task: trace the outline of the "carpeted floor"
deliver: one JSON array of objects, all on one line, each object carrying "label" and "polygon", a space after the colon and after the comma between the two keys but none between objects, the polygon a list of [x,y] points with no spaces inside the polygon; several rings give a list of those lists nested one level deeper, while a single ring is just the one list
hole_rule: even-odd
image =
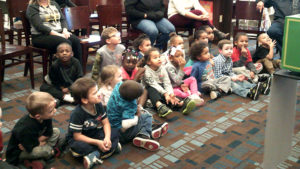
[{"label": "carpeted floor", "polygon": [[[269,96],[262,95],[257,102],[234,95],[229,95],[221,98],[215,101],[209,101],[206,96],[206,102],[205,106],[195,109],[191,114],[184,116],[180,113],[176,112],[163,119],[154,114],[155,121],[165,121],[169,122],[169,133],[164,137],[159,139],[162,148],[156,152],[151,152],[135,147],[131,144],[123,145],[123,150],[120,154],[116,154],[104,161],[102,165],[93,168],[143,168],[147,169],[166,168],[214,168],[218,169],[233,168],[260,168],[263,161],[264,139],[264,135],[266,120],[267,107],[269,100]],[[32,92],[39,89],[42,79],[42,70],[40,65],[35,65],[35,89],[31,89],[29,77],[23,77],[23,66],[18,66],[14,68],[5,70],[5,79],[2,87],[4,95],[3,99],[0,103],[3,111],[3,125],[1,130],[4,134],[4,144],[7,145],[11,130],[20,117],[27,113],[24,106],[26,97]],[[300,100],[300,94],[298,90],[297,112],[296,116],[295,135],[293,141],[293,149],[290,157],[284,162],[279,165],[278,168],[300,168],[300,108],[299,104]],[[75,107],[71,105],[64,105],[58,109],[53,120],[54,126],[59,127],[62,133],[66,134],[70,113]],[[54,160],[48,167],[53,167],[57,169],[74,168],[83,168],[81,159],[74,159],[69,152],[62,157]],[[90,72],[94,57],[90,56],[88,63],[88,72]]]}]

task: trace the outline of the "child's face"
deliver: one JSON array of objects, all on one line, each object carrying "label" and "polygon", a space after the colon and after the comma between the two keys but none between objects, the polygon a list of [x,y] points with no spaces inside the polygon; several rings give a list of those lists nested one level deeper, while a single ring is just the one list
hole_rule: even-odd
[{"label": "child's face", "polygon": [[121,36],[120,32],[116,31],[117,32],[113,32],[110,34],[109,35],[110,38],[106,40],[107,44],[109,44],[116,45],[121,43]]},{"label": "child's face", "polygon": [[201,56],[199,56],[196,58],[200,61],[206,61],[210,59],[210,55],[208,47],[205,47],[200,55]]},{"label": "child's face", "polygon": [[206,33],[207,33],[208,41],[210,41],[210,42],[214,40],[214,36],[213,29],[209,27],[205,29]]},{"label": "child's face", "polygon": [[183,53],[181,51],[177,50],[174,55],[175,56],[172,56],[169,58],[172,63],[176,65],[174,66],[177,66],[178,68],[180,62],[181,63],[184,59]]},{"label": "child's face", "polygon": [[73,52],[70,46],[65,44],[62,45],[61,44],[57,51],[56,56],[59,59],[63,62],[68,62],[73,55]]},{"label": "child's face", "polygon": [[156,70],[160,67],[162,63],[160,55],[161,54],[157,51],[153,51],[150,53],[150,57],[148,62],[147,60],[147,65],[154,70]]},{"label": "child's face", "polygon": [[258,39],[258,43],[262,45],[268,45],[271,39],[269,37],[266,33],[264,33],[260,35]]},{"label": "child's face", "polygon": [[95,86],[89,89],[88,92],[87,98],[86,101],[87,101],[86,104],[88,103],[89,104],[96,104],[101,102],[101,96],[99,90],[98,92],[98,87],[96,84]]},{"label": "child's face", "polygon": [[228,58],[230,58],[232,56],[233,50],[233,45],[231,44],[224,44],[222,50],[219,50],[220,53],[224,56]]},{"label": "child's face", "polygon": [[184,50],[184,42],[182,37],[178,36],[174,39],[174,40],[173,44],[170,45],[175,47],[180,46],[182,50],[183,48]]},{"label": "child's face", "polygon": [[151,41],[149,39],[145,39],[139,47],[140,52],[145,53],[151,48]]},{"label": "child's face", "polygon": [[119,70],[115,73],[114,77],[110,83],[110,85],[113,89],[114,87],[117,83],[118,83],[122,81],[122,73],[121,69],[117,69]]},{"label": "child's face", "polygon": [[132,56],[127,56],[129,57],[124,58],[123,63],[122,65],[124,69],[128,72],[132,72],[136,66],[138,61],[138,60],[137,58]]},{"label": "child's face", "polygon": [[44,113],[40,114],[39,113],[40,119],[41,120],[45,120],[53,118],[54,114],[56,111],[56,104],[55,100],[54,100],[50,102],[47,108],[46,107]]},{"label": "child's face", "polygon": [[205,31],[205,33],[202,33],[198,39],[195,41],[199,42],[197,41],[202,41],[208,43],[208,35]]},{"label": "child's face", "polygon": [[239,37],[237,41],[234,42],[238,49],[240,49],[244,47],[245,48],[249,47],[248,46],[248,37],[244,35],[243,35]]}]

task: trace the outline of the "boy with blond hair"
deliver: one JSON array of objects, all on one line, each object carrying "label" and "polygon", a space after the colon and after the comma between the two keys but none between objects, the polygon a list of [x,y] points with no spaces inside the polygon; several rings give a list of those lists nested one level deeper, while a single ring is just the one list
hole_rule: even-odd
[{"label": "boy with blond hair", "polygon": [[125,50],[125,46],[121,44],[121,35],[116,28],[112,27],[107,27],[109,28],[105,28],[101,34],[101,40],[106,44],[97,50],[96,58],[95,59],[92,70],[92,78],[96,81],[99,79],[99,75],[103,67],[107,65],[116,65],[121,66],[122,61],[121,56],[122,56],[122,52]]},{"label": "boy with blond hair", "polygon": [[67,137],[68,142],[71,148],[72,155],[78,157],[83,156],[84,168],[90,168],[94,165],[103,163],[102,159],[106,158],[112,155],[115,151],[120,153],[121,149],[121,145],[119,143],[119,133],[118,129],[111,128],[107,115],[101,103],[101,97],[98,91],[98,87],[95,81],[90,78],[80,78],[75,81],[71,87],[73,97],[76,103],[79,103],[76,108],[72,111],[70,119],[68,132]]},{"label": "boy with blond hair", "polygon": [[55,99],[49,94],[45,92],[34,92],[27,97],[26,102],[26,108],[29,113],[21,118],[16,124],[13,129],[7,148],[6,155],[7,162],[14,165],[18,165],[19,162],[25,160],[46,159],[46,160],[54,156],[58,155],[57,146],[60,134],[60,130],[57,128],[53,128],[52,123],[52,119],[56,110],[55,108],[56,104]]}]

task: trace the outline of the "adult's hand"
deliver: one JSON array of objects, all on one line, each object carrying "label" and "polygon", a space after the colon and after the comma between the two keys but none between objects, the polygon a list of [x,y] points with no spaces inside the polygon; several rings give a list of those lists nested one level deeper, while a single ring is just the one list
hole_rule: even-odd
[{"label": "adult's hand", "polygon": [[257,3],[256,9],[257,8],[261,13],[264,7],[264,2],[260,1]]}]

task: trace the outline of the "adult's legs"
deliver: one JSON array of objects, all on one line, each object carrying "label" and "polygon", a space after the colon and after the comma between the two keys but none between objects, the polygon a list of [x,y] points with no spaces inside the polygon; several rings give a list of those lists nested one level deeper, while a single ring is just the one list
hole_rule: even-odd
[{"label": "adult's legs", "polygon": [[48,49],[50,52],[51,53],[56,53],[56,49],[59,44],[64,43],[68,43],[72,46],[74,54],[74,57],[78,59],[81,63],[82,59],[82,51],[80,43],[80,41],[75,35],[71,35],[70,38],[66,39],[62,37],[53,35],[41,35],[37,36],[33,36],[32,40],[33,44],[35,47]]},{"label": "adult's legs", "polygon": [[149,36],[152,46],[153,45],[158,36],[159,32],[159,31],[156,26],[154,22],[150,20],[146,19],[144,19],[140,21],[136,28],[140,30]]},{"label": "adult's legs", "polygon": [[277,41],[276,46],[280,53],[281,56],[282,47],[283,35],[284,25],[281,23],[274,21],[269,29],[268,28],[267,34],[269,35],[272,40],[276,40]]},{"label": "adult's legs", "polygon": [[160,49],[164,49],[168,46],[167,45],[169,39],[169,35],[171,32],[175,32],[175,28],[173,24],[168,20],[166,18],[162,18],[162,19],[155,23],[157,28],[158,29],[160,34],[159,35],[156,41],[156,45],[155,46]]}]

